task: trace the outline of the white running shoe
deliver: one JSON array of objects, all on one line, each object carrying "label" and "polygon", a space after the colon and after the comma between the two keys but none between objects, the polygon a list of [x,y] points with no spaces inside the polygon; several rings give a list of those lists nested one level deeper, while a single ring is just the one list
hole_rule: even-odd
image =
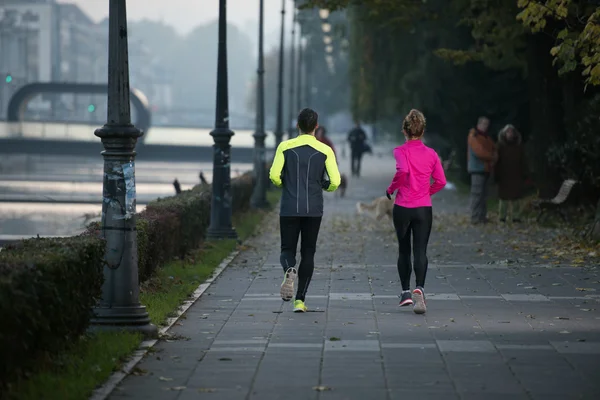
[{"label": "white running shoe", "polygon": [[285,273],[284,279],[281,285],[280,290],[280,294],[283,301],[289,301],[293,299],[295,292],[294,284],[296,280],[297,276],[297,270],[294,268],[288,268]]},{"label": "white running shoe", "polygon": [[426,304],[424,292],[422,288],[420,287],[415,288],[412,293],[412,298],[414,302],[414,310],[413,308],[414,313],[419,314],[424,314],[426,311]]}]

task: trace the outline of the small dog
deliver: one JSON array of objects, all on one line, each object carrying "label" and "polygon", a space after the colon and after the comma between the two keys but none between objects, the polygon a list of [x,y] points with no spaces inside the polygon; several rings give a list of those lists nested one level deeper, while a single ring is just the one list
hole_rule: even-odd
[{"label": "small dog", "polygon": [[362,215],[364,209],[375,212],[375,216],[377,220],[381,220],[386,214],[391,220],[394,204],[394,200],[389,200],[387,197],[383,196],[375,199],[370,204],[366,204],[361,202],[356,203],[357,212]]}]

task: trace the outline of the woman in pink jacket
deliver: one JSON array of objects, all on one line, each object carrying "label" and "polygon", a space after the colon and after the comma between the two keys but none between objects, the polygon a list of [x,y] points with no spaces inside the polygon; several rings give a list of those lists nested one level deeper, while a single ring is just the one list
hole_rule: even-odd
[{"label": "woman in pink jacket", "polygon": [[[432,207],[431,196],[441,190],[446,184],[446,180],[440,160],[436,152],[423,144],[422,139],[426,124],[425,116],[419,111],[412,109],[403,121],[403,132],[406,139],[406,143],[394,149],[394,156],[396,160],[396,173],[386,192],[388,199],[397,191],[393,213],[393,220],[397,235],[399,246],[399,256],[397,266],[402,287],[400,306],[414,305],[414,313],[423,314],[426,310],[424,287],[428,264],[426,252],[432,225]],[[414,269],[416,277],[416,288],[410,293],[410,279],[412,270],[411,261],[411,233],[413,237]]]}]

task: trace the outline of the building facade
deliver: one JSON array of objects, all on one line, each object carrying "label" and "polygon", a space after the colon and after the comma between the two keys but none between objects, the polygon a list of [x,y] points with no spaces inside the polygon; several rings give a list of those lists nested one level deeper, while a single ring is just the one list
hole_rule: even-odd
[{"label": "building facade", "polygon": [[[107,83],[108,36],[108,20],[96,23],[74,4],[58,3],[54,0],[4,0],[0,6],[0,120],[5,119],[8,102],[18,88],[30,82]],[[36,97],[29,102],[25,115],[25,119],[99,123],[106,119],[106,96],[81,94],[50,94]],[[131,72],[131,86],[139,89],[148,97],[151,107],[171,107],[170,75],[157,63],[140,41],[128,44],[135,67]]]}]

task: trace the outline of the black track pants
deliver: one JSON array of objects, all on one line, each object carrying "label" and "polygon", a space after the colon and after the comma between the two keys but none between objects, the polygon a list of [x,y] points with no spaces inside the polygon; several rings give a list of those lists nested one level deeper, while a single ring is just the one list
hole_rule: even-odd
[{"label": "black track pants", "polygon": [[288,217],[280,216],[281,252],[280,259],[284,272],[289,268],[296,266],[296,255],[298,240],[301,235],[301,260],[298,269],[298,287],[296,296],[296,300],[300,300],[304,301],[307,290],[314,271],[314,257],[316,250],[316,246],[322,217]]},{"label": "black track pants", "polygon": [[416,277],[416,286],[424,287],[428,265],[428,261],[426,253],[432,225],[432,207],[407,208],[395,205],[393,211],[393,221],[397,235],[399,247],[399,256],[397,266],[399,275],[403,290],[410,290],[410,279],[412,270],[411,261],[411,234],[413,238],[412,252],[414,253],[414,269]]}]

